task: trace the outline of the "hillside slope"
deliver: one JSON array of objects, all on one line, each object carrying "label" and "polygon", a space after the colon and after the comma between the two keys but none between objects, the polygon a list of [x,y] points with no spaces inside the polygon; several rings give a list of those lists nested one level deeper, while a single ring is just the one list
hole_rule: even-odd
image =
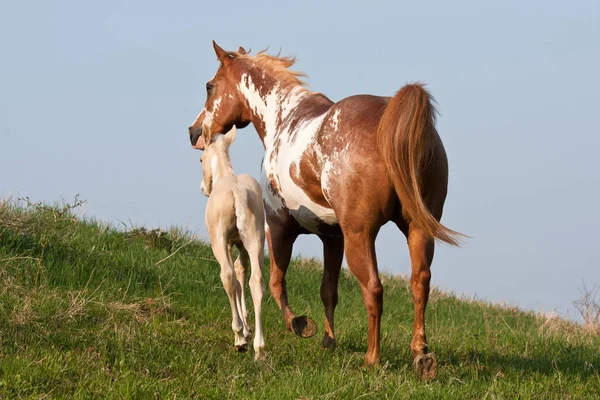
[{"label": "hillside slope", "polygon": [[571,323],[480,302],[467,302],[434,290],[426,315],[430,348],[436,353],[440,366],[437,379],[429,383],[420,382],[412,372],[410,348],[413,308],[407,281],[384,275],[385,294],[382,327],[382,367],[365,371],[361,366],[366,348],[367,319],[357,282],[347,273],[340,278],[340,300],[336,313],[338,348],[332,353],[320,348],[323,314],[319,293],[321,266],[315,261],[295,259],[287,278],[290,300],[296,312],[311,315],[320,327],[319,335],[303,340],[284,330],[282,317],[270,295],[266,295],[263,308],[268,361],[255,363],[252,353],[234,352],[229,305],[219,278],[219,269],[208,246],[173,228],[168,232],[138,228],[119,230],[94,222],[73,217],[71,205],[48,206],[36,203],[22,208],[6,202],[0,204],[0,398],[30,397],[37,398],[275,398],[287,399],[349,398],[541,398],[600,398],[600,340]]}]

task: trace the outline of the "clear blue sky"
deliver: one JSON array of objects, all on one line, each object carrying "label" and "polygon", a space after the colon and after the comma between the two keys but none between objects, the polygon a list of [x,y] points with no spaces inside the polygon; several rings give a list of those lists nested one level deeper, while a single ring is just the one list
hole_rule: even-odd
[{"label": "clear blue sky", "polygon": [[[598,253],[600,176],[600,3],[595,0],[571,2],[558,1],[446,2],[344,1],[335,5],[324,1],[287,2],[29,1],[0,0],[0,196],[29,196],[34,200],[53,201],[80,193],[88,202],[86,214],[106,221],[165,227],[179,225],[205,236],[203,215],[206,202],[199,188],[201,178],[200,153],[191,149],[186,130],[204,105],[206,83],[218,67],[211,45],[212,38],[228,50],[240,46],[298,55],[297,69],[307,72],[310,86],[336,100],[358,93],[391,95],[408,81],[424,80],[440,104],[438,128],[450,159],[450,185],[443,223],[473,237],[462,250],[439,245],[433,268],[433,283],[445,289],[533,309],[574,313],[571,302],[579,297],[579,286],[600,284],[600,257]],[[390,224],[383,229],[377,243],[380,269],[405,275],[410,269],[404,237]],[[263,150],[253,127],[240,131],[232,150],[235,172],[258,175]],[[296,254],[321,256],[320,241],[307,235],[297,243]]]}]

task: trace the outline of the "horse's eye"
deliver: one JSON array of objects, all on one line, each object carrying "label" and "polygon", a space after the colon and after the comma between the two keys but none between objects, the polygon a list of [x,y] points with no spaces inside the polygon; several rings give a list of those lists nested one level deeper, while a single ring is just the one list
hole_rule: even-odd
[{"label": "horse's eye", "polygon": [[207,92],[209,92],[214,88],[214,84],[210,83],[212,82],[207,82],[206,84],[206,88]]}]

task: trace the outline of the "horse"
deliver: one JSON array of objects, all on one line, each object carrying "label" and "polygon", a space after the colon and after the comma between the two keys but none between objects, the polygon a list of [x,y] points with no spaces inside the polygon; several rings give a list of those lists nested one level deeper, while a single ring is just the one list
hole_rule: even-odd
[{"label": "horse", "polygon": [[261,177],[267,224],[267,238],[270,260],[270,291],[282,312],[287,329],[307,337],[317,331],[314,322],[306,316],[296,316],[289,305],[285,277],[296,238],[301,234],[317,234],[324,245],[324,269],[320,292],[325,311],[323,346],[327,349],[335,349],[334,313],[338,300],[338,281],[344,253],[350,270],[359,282],[368,318],[368,334],[365,367],[380,364],[380,328],[383,305],[383,287],[379,277],[375,249],[375,239],[382,225],[392,220],[407,238],[411,264],[411,287],[414,304],[414,324],[411,345],[414,369],[422,379],[430,379],[437,374],[437,359],[428,349],[425,328],[425,312],[430,290],[431,267],[436,240],[458,246],[463,235],[440,224],[448,186],[448,164],[445,149],[435,127],[436,113],[433,98],[421,83],[406,84],[392,97],[356,95],[334,102],[322,94],[309,90],[301,79],[305,75],[292,69],[295,57],[267,55],[264,50],[252,56],[241,47],[238,51],[225,51],[213,41],[214,50],[220,64],[214,77],[206,83],[207,98],[203,109],[188,130],[192,147],[202,148],[201,135],[205,141],[215,132],[225,131],[234,125],[241,129],[252,122],[265,149]]},{"label": "horse", "polygon": [[[247,267],[251,264],[251,275],[249,281],[255,316],[255,332],[253,345],[256,359],[265,359],[265,343],[262,326],[262,301],[265,289],[261,271],[264,260],[265,218],[261,187],[255,179],[248,175],[234,175],[229,156],[229,148],[235,137],[236,131],[235,125],[228,133],[215,135],[204,141],[205,149],[201,157],[203,176],[201,187],[203,194],[208,197],[205,220],[213,252],[221,268],[220,279],[229,298],[232,314],[232,329],[234,333],[234,347],[239,351],[246,351],[250,336],[244,289]],[[232,246],[238,247],[239,257],[232,263]]]}]

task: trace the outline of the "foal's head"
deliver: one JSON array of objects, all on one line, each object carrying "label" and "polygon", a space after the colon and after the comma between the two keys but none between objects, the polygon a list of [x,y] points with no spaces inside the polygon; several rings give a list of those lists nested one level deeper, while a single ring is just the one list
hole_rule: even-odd
[{"label": "foal's head", "polygon": [[205,148],[200,160],[202,164],[203,176],[203,180],[201,184],[202,193],[206,196],[210,196],[214,185],[220,177],[233,175],[233,170],[231,164],[229,153],[229,147],[235,138],[236,132],[236,128],[234,125],[231,130],[224,135],[219,133],[210,139],[203,137],[205,141]]},{"label": "foal's head", "polygon": [[207,98],[204,109],[200,113],[195,121],[189,128],[190,139],[193,147],[202,150],[207,145],[206,139],[219,132],[226,132],[234,126],[242,128],[250,124],[251,114],[244,98],[237,87],[240,80],[240,57],[248,54],[242,47],[236,52],[229,52],[224,50],[213,41],[213,46],[220,65],[214,77],[206,83]]}]

